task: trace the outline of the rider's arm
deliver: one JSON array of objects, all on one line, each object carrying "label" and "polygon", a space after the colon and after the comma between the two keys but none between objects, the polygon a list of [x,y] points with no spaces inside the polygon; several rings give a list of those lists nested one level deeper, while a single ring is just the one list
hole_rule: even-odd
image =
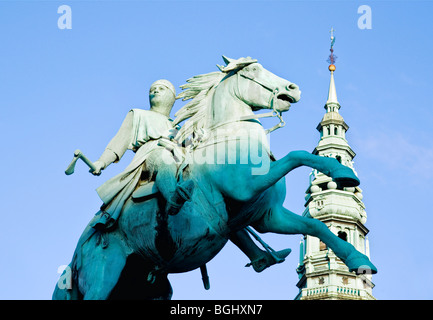
[{"label": "rider's arm", "polygon": [[125,118],[119,130],[109,143],[100,157],[94,164],[96,165],[99,170],[95,170],[95,174],[100,174],[100,171],[104,169],[114,162],[118,162],[122,157],[130,145],[133,133],[133,113],[134,112],[130,111]]}]

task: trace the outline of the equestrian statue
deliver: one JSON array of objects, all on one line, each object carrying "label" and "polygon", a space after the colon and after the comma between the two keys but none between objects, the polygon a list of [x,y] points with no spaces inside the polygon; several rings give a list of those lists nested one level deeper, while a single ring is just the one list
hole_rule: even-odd
[{"label": "equestrian statue", "polygon": [[[78,158],[89,166],[91,174],[98,175],[108,166],[119,161],[127,150],[133,150],[135,156],[125,170],[107,181],[96,190],[103,204],[82,233],[70,263],[61,276],[54,290],[53,299],[59,300],[154,299],[171,299],[173,290],[167,277],[169,273],[181,273],[200,268],[205,288],[210,288],[205,264],[216,256],[230,239],[251,261],[247,264],[259,273],[274,264],[283,262],[291,249],[274,251],[255,233],[306,234],[318,237],[346,264],[350,271],[358,273],[376,273],[377,269],[366,256],[331,232],[323,222],[293,213],[283,206],[286,193],[284,176],[297,167],[308,166],[328,175],[341,187],[356,187],[360,182],[352,169],[339,163],[336,159],[314,155],[305,151],[292,151],[277,161],[269,148],[268,134],[284,125],[282,114],[300,99],[300,91],[297,85],[273,74],[252,58],[231,59],[223,56],[225,65],[217,65],[218,71],[192,77],[181,87],[183,91],[177,97],[174,86],[166,79],[158,80],[151,85],[149,93],[150,110],[133,109],[129,111],[116,135],[112,138],[98,160],[92,163],[78,149],[65,174],[72,174]],[[279,118],[279,123],[266,131],[259,120],[264,117]],[[170,113],[176,99],[190,100],[170,119]],[[262,109],[270,109],[265,113],[253,113]],[[252,237],[263,246],[264,250],[257,246]]]}]

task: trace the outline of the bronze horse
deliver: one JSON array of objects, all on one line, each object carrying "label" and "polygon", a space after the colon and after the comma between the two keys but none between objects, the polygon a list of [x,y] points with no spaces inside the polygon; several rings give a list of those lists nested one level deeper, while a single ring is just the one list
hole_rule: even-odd
[{"label": "bronze horse", "polygon": [[[179,97],[191,101],[178,111],[175,124],[186,120],[178,135],[178,141],[183,141],[190,136],[195,137],[190,145],[181,147],[185,158],[180,167],[179,180],[193,180],[194,186],[191,195],[178,214],[173,216],[164,214],[162,199],[157,195],[136,199],[132,196],[126,202],[115,229],[102,233],[94,230],[88,225],[79,241],[69,268],[70,278],[66,272],[62,275],[53,294],[53,299],[105,299],[118,298],[171,299],[172,289],[166,274],[186,272],[203,266],[223,248],[233,233],[249,226],[262,233],[269,232],[281,234],[307,234],[320,238],[348,267],[350,271],[369,270],[372,274],[377,271],[366,255],[357,251],[352,245],[336,236],[319,220],[300,216],[283,207],[286,192],[284,176],[298,166],[308,166],[326,174],[342,186],[356,186],[360,182],[351,169],[339,163],[336,159],[316,156],[304,151],[292,151],[279,160],[273,159],[269,149],[265,131],[253,111],[261,109],[271,109],[274,116],[279,115],[300,99],[300,91],[296,85],[271,73],[251,58],[229,59],[224,57],[227,66],[219,66],[220,71],[193,77],[188,81]],[[69,281],[69,286],[61,285]]]}]

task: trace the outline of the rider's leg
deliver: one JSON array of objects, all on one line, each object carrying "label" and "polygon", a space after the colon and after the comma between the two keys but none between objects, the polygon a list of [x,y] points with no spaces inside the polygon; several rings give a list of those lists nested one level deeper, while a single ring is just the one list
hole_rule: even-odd
[{"label": "rider's leg", "polygon": [[166,200],[168,201],[173,198],[176,189],[177,183],[176,177],[177,167],[175,163],[167,163],[158,167],[158,168],[155,180],[156,185],[158,189]]},{"label": "rider's leg", "polygon": [[[252,262],[246,266],[251,265],[256,272],[260,272],[273,265],[277,262],[275,258],[268,252],[260,249],[254,242],[250,237],[245,229],[239,231],[231,234],[230,239]],[[291,251],[290,249],[285,249],[274,253],[278,258],[283,259],[289,255]]]},{"label": "rider's leg", "polygon": [[331,232],[325,224],[319,220],[312,218],[303,217],[294,213],[279,205],[273,208],[263,217],[261,221],[253,226],[260,232],[271,232],[283,234],[308,234],[317,237],[333,250],[336,255],[348,266],[350,271],[357,271],[370,269],[372,273],[376,273],[377,271],[376,267],[370,262],[369,258],[355,249],[353,245],[341,239]]},{"label": "rider's leg", "polygon": [[154,164],[157,164],[157,172],[155,180],[156,186],[163,196],[167,203],[166,210],[167,213],[173,215],[178,213],[183,204],[189,197],[192,191],[193,181],[188,181],[179,184],[176,178],[178,166],[171,152],[163,148],[159,154],[161,162],[153,161]]}]

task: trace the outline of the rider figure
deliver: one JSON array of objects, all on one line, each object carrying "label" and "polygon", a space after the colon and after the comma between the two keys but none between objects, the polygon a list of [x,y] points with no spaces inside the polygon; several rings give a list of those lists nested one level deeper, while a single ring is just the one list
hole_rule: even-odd
[{"label": "rider figure", "polygon": [[[151,85],[149,93],[150,110],[133,109],[129,111],[119,130],[109,143],[98,160],[94,162],[96,169],[92,173],[99,176],[103,170],[113,162],[118,162],[128,149],[133,150],[135,155],[131,163],[123,172],[112,178],[99,187],[97,191],[104,204],[101,209],[96,220],[91,225],[94,229],[101,230],[109,228],[116,222],[126,201],[136,188],[142,176],[155,177],[155,184],[167,202],[166,213],[173,215],[178,213],[182,205],[186,201],[185,197],[191,194],[193,186],[191,179],[181,183],[177,183],[176,175],[178,166],[174,155],[165,147],[176,134],[178,128],[174,126],[169,116],[174,104],[176,95],[174,86],[167,80],[157,80]],[[275,258],[269,253],[258,248],[245,230],[241,230],[231,235],[230,240],[248,256],[255,271],[259,272],[276,263]],[[273,253],[283,260],[290,252],[290,248]],[[165,143],[160,144],[161,138]]]},{"label": "rider figure", "polygon": [[[168,149],[159,144],[159,140],[163,139],[168,142],[175,136],[177,130],[169,116],[175,101],[175,87],[167,80],[156,80],[151,86],[149,92],[150,110],[133,109],[129,111],[119,130],[109,143],[100,157],[94,164],[96,168],[92,173],[100,176],[101,171],[114,162],[118,162],[128,149],[133,150],[135,155],[131,163],[123,172],[104,183],[97,191],[104,204],[101,209],[100,218],[94,223],[93,227],[101,229],[111,226],[118,218],[125,202],[135,189],[140,180],[142,174],[148,173],[149,177],[155,176],[155,184],[167,202],[166,212],[170,214],[177,214],[185,199],[178,196],[176,192],[181,186],[177,184],[176,176],[177,168],[176,160]],[[187,194],[192,183],[187,183],[184,187]],[[163,165],[159,165],[163,159]]]}]

